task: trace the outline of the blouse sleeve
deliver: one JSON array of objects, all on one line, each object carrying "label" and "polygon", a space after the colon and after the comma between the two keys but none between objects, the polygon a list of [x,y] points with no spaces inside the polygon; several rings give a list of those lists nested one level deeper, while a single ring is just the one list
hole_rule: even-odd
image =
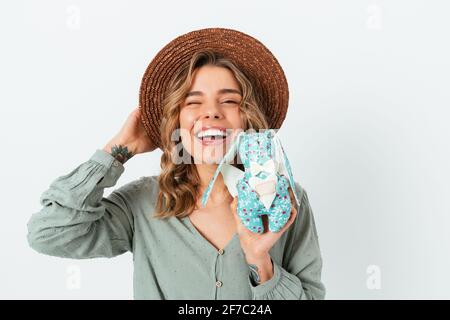
[{"label": "blouse sleeve", "polygon": [[37,252],[53,256],[78,259],[101,257],[112,257],[132,250],[133,228],[133,216],[130,206],[130,196],[133,189],[134,182],[127,184],[111,193],[108,197],[104,198],[103,193],[105,188],[114,186],[124,170],[124,165],[107,152],[98,148],[89,160],[81,164],[69,173],[54,180],[40,198],[41,210],[31,216],[27,224],[28,231],[27,238],[29,245]]},{"label": "blouse sleeve", "polygon": [[292,230],[292,235],[288,235],[287,239],[283,265],[281,265],[272,259],[274,273],[272,278],[261,284],[254,286],[249,275],[249,284],[252,290],[253,300],[316,300],[325,298],[326,289],[321,280],[322,259],[319,245],[318,236],[312,211],[306,191],[296,182],[296,189],[297,195],[302,194],[297,198],[301,199],[300,208],[297,204],[297,217],[291,226]]}]

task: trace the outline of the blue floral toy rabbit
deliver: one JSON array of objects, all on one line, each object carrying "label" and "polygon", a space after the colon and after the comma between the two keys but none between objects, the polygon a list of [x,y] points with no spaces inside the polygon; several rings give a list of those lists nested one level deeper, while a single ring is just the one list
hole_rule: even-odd
[{"label": "blue floral toy rabbit", "polygon": [[[296,194],[294,180],[292,175],[291,168],[280,141],[274,129],[269,129],[262,132],[241,132],[236,136],[227,152],[219,164],[215,173],[202,197],[202,205],[205,206],[218,174],[222,173],[226,186],[233,197],[238,196],[237,213],[243,225],[254,233],[264,233],[262,215],[268,215],[268,226],[270,231],[277,232],[284,226],[289,219],[291,212],[291,201],[288,186],[292,189],[297,205],[299,202]],[[244,166],[245,172],[227,163],[234,159],[237,152]]]}]

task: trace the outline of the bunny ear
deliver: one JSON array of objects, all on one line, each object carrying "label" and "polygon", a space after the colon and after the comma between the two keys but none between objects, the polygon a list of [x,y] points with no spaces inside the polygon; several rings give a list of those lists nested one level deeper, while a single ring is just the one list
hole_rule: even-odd
[{"label": "bunny ear", "polygon": [[300,203],[296,193],[295,182],[292,173],[291,167],[288,159],[285,153],[280,140],[278,136],[274,136],[275,148],[275,156],[277,161],[279,165],[279,172],[283,175],[289,179],[289,182],[294,195],[296,201],[299,206],[301,204]]},{"label": "bunny ear", "polygon": [[234,157],[237,151],[238,151],[239,143],[241,139],[242,135],[246,132],[241,131],[235,138],[229,149],[222,159],[217,168],[214,175],[202,197],[202,206],[204,207],[206,204],[210,194],[213,186],[216,180],[218,175],[222,170],[224,163],[231,161]]}]

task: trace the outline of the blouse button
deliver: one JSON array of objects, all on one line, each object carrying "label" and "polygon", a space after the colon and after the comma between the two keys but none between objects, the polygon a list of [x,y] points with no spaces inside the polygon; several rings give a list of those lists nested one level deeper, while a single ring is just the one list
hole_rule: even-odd
[{"label": "blouse button", "polygon": [[116,159],[113,163],[114,166],[117,167],[119,166],[119,163]]},{"label": "blouse button", "polygon": [[225,254],[224,253],[224,250],[222,249],[221,249],[217,252],[221,255]]},{"label": "blouse button", "polygon": [[216,285],[217,287],[221,287],[222,286],[222,282],[220,281],[216,281]]}]

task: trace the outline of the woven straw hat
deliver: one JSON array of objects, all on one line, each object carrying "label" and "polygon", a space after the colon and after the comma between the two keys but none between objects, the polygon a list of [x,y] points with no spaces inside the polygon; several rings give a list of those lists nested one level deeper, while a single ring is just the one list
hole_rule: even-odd
[{"label": "woven straw hat", "polygon": [[143,76],[140,89],[139,104],[141,108],[141,119],[147,134],[159,148],[161,148],[160,127],[163,108],[162,103],[165,97],[165,91],[172,77],[184,64],[189,62],[195,52],[204,49],[210,49],[232,60],[243,73],[249,78],[253,85],[259,102],[270,128],[279,129],[285,118],[288,106],[289,93],[287,80],[282,68],[273,54],[261,42],[249,35],[236,30],[223,28],[207,28],[189,32],[177,37],[161,49],[149,64]]}]

